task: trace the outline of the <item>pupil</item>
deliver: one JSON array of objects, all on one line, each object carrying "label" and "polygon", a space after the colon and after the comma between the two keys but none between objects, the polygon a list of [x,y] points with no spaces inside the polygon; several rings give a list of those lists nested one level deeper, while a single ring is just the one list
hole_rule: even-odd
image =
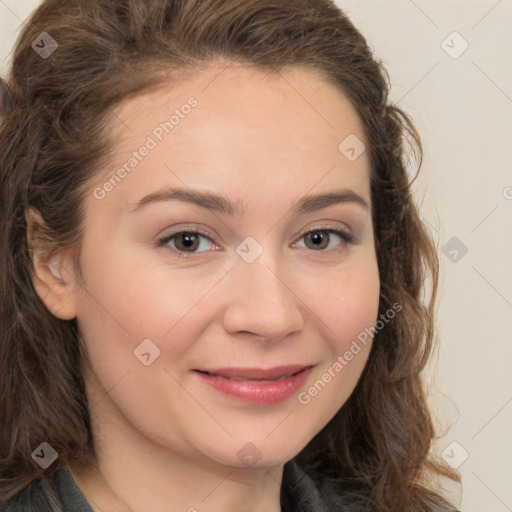
[{"label": "pupil", "polygon": [[186,247],[190,247],[192,246],[194,242],[193,239],[194,235],[187,234],[183,234],[185,235],[182,235],[183,239],[183,242]]},{"label": "pupil", "polygon": [[317,232],[318,233],[313,233],[312,236],[313,241],[316,245],[317,242],[320,243],[322,242],[323,235]]}]

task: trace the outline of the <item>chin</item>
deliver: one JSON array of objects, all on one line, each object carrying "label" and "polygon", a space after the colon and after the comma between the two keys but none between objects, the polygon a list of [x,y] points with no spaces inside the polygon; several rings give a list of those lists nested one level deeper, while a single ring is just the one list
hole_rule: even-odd
[{"label": "chin", "polygon": [[279,436],[276,431],[272,434],[252,433],[249,428],[245,436],[235,437],[224,443],[217,443],[214,447],[210,444],[198,447],[202,453],[210,459],[220,464],[230,467],[252,469],[266,469],[281,466],[296,456],[309,442],[310,438],[303,435],[287,433]]}]

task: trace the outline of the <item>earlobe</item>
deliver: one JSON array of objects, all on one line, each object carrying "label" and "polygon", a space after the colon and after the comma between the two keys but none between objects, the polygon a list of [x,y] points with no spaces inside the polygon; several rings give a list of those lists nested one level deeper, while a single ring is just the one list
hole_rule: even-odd
[{"label": "earlobe", "polygon": [[70,269],[70,259],[59,253],[53,255],[49,258],[45,256],[34,234],[36,224],[41,221],[40,215],[31,213],[29,219],[27,227],[27,238],[30,255],[32,260],[33,272],[32,279],[35,290],[49,311],[56,317],[65,320],[70,320],[76,317],[76,287],[74,278]]}]

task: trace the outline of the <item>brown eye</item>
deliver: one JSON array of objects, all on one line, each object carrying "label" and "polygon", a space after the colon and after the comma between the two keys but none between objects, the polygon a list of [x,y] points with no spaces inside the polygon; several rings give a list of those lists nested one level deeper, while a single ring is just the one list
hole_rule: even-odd
[{"label": "brown eye", "polygon": [[178,250],[182,250],[186,252],[189,251],[194,252],[199,246],[199,238],[196,234],[190,233],[181,233],[175,237],[175,246]]},{"label": "brown eye", "polygon": [[[325,251],[331,242],[337,238],[341,239],[343,243],[341,245],[345,243],[354,243],[354,239],[350,234],[340,230],[330,229],[315,229],[308,232],[302,236],[305,242],[306,248],[316,251]],[[341,246],[337,243],[337,247]]]},{"label": "brown eye", "polygon": [[[168,246],[179,256],[187,257],[188,256],[204,252],[208,252],[208,245],[214,244],[211,239],[207,234],[192,230],[188,231],[183,230],[177,232],[171,233],[160,238],[157,242],[157,246]],[[203,239],[207,241],[203,243]],[[202,250],[197,250],[201,248]]]},{"label": "brown eye", "polygon": [[[306,242],[306,246],[311,249],[325,249],[328,245],[330,240],[328,232],[323,231],[315,231],[307,234],[304,238]],[[307,243],[310,241],[310,244]]]}]

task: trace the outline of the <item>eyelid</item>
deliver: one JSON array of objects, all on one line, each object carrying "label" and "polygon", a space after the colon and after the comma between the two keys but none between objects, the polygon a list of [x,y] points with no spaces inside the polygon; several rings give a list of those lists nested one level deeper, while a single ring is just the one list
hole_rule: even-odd
[{"label": "eyelid", "polygon": [[[214,240],[215,235],[211,232],[197,226],[189,226],[185,225],[187,226],[177,228],[175,230],[163,235],[157,237],[155,244],[158,247],[166,244],[173,238],[183,233],[195,233],[209,239],[212,244],[217,245]],[[189,255],[200,254],[202,253],[188,253],[176,251],[174,252],[179,252],[179,254],[185,254]],[[202,252],[208,252],[207,250]]]},{"label": "eyelid", "polygon": [[311,232],[318,231],[337,232],[345,234],[349,239],[355,243],[357,238],[353,235],[348,228],[341,227],[338,225],[333,226],[332,224],[326,224],[324,225],[316,225],[312,227],[309,227],[300,232],[296,237],[300,238],[306,235]]},{"label": "eyelid", "polygon": [[[297,241],[293,242],[294,247],[303,237],[312,232],[318,231],[322,231],[335,234],[343,240],[344,244],[355,245],[361,243],[355,236],[351,234],[349,230],[329,224],[325,224],[306,228],[296,235]],[[190,225],[186,225],[173,231],[158,237],[155,243],[156,247],[167,245],[171,239],[183,233],[194,233],[206,237],[213,244],[218,246],[214,240],[215,235],[208,231],[198,226]],[[209,251],[193,252],[178,251],[170,248],[178,257],[193,257]],[[336,248],[328,250],[310,251],[313,252],[328,254],[338,249]]]}]

